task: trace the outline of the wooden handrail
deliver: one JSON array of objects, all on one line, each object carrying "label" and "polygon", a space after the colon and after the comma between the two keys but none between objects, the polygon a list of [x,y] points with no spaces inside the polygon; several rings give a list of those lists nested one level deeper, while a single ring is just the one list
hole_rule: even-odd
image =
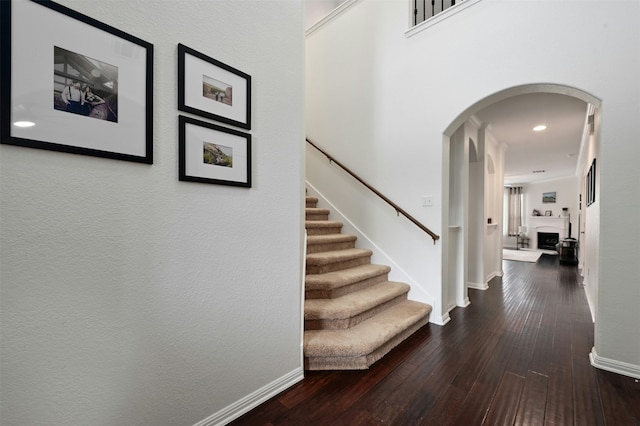
[{"label": "wooden handrail", "polygon": [[369,184],[348,168],[307,138],[306,141],[328,158],[329,161],[336,164],[362,184],[395,209],[397,214],[401,214],[429,235],[433,239],[434,245],[440,237],[428,228],[418,221],[412,216]]}]

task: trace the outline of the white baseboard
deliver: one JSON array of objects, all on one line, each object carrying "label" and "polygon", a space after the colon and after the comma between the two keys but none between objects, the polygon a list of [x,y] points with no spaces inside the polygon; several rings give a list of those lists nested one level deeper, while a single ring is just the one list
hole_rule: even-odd
[{"label": "white baseboard", "polygon": [[589,355],[591,366],[604,370],[638,379],[640,379],[640,366],[619,361],[605,358],[598,356],[594,347]]},{"label": "white baseboard", "polygon": [[481,283],[483,284],[477,283],[468,282],[467,285],[468,288],[471,288],[481,290],[487,290],[489,287],[487,283]]},{"label": "white baseboard", "polygon": [[[467,297],[466,297],[460,301],[457,302],[457,305],[452,308],[452,309],[455,308],[456,306],[461,307],[466,307],[470,305],[471,303],[469,298]],[[448,311],[451,311],[451,308],[450,310]]]},{"label": "white baseboard", "polygon": [[225,425],[238,418],[267,400],[292,386],[298,382],[304,379],[304,371],[301,366],[293,371],[261,388],[205,419],[195,424],[194,426],[220,426]]},{"label": "white baseboard", "polygon": [[429,319],[431,323],[442,326],[446,325],[451,319],[448,311],[442,315],[442,316],[438,318],[432,315],[431,314]]}]

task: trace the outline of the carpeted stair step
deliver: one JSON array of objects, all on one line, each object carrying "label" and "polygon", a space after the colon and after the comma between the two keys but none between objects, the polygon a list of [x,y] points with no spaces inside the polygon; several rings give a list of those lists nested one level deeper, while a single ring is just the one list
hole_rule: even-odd
[{"label": "carpeted stair step", "polygon": [[378,283],[387,281],[391,269],[388,265],[367,264],[348,269],[320,274],[307,274],[305,278],[305,299],[328,298],[337,298],[354,291],[362,289]]},{"label": "carpeted stair step", "polygon": [[427,323],[432,306],[423,303],[407,300],[388,309],[351,328],[344,330],[309,330],[304,332],[304,346],[305,368],[309,370],[347,370],[366,369],[405,339]]},{"label": "carpeted stair step", "polygon": [[305,220],[309,221],[316,220],[322,220],[327,221],[330,213],[330,209],[316,208],[308,208],[308,206],[305,210]]},{"label": "carpeted stair step", "polygon": [[304,306],[305,330],[314,330],[325,329],[330,330],[350,328],[393,306],[406,300],[410,288],[408,284],[396,282],[383,282],[356,292],[351,293],[335,299],[314,299],[306,300]]},{"label": "carpeted stair step", "polygon": [[307,253],[317,253],[335,250],[342,250],[356,247],[355,246],[355,242],[357,238],[355,235],[343,234],[329,234],[325,235],[311,235],[307,237]]},{"label": "carpeted stair step", "polygon": [[370,259],[373,252],[368,249],[353,248],[349,249],[308,254],[306,260],[306,268],[307,274],[319,274],[336,271],[366,264],[370,263]]},{"label": "carpeted stair step", "polygon": [[318,202],[318,198],[316,197],[306,196],[306,207],[309,208],[314,208],[316,207]]},{"label": "carpeted stair step", "polygon": [[336,234],[340,233],[343,225],[343,223],[338,221],[331,221],[327,220],[319,221],[314,220],[312,221],[305,220],[305,227],[307,231],[307,235],[319,235]]}]

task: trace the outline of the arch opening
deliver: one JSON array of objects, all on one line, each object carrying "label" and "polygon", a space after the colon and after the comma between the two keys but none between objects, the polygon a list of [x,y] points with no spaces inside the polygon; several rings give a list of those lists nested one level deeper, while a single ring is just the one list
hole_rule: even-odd
[{"label": "arch opening", "polygon": [[[579,99],[588,105],[591,112],[600,118],[601,100],[592,94],[571,86],[543,83],[536,83],[507,88],[482,98],[459,114],[443,132],[444,152],[443,164],[445,177],[458,172],[462,167],[467,169],[462,173],[466,178],[443,180],[443,194],[461,194],[454,197],[447,197],[450,201],[443,206],[448,210],[443,212],[443,229],[455,227],[460,229],[457,234],[449,233],[442,242],[447,249],[442,251],[443,275],[442,279],[443,293],[449,294],[449,300],[456,300],[459,307],[469,305],[468,288],[486,289],[490,280],[494,277],[502,275],[502,248],[503,244],[502,219],[502,200],[497,201],[498,195],[489,200],[487,195],[503,193],[497,190],[504,184],[504,169],[500,164],[504,161],[505,149],[488,153],[486,149],[488,145],[485,136],[486,125],[480,122],[476,115],[487,107],[515,96],[534,94],[559,94]],[[486,175],[486,181],[479,185],[478,172],[472,162],[479,162]],[[466,152],[467,157],[453,156],[451,152]],[[474,137],[465,134],[470,129],[476,132]],[[583,133],[582,145],[588,137]],[[591,261],[597,262],[596,255]],[[576,183],[581,181],[578,175]],[[454,274],[449,271],[459,271]],[[478,141],[473,145],[472,140]]]}]

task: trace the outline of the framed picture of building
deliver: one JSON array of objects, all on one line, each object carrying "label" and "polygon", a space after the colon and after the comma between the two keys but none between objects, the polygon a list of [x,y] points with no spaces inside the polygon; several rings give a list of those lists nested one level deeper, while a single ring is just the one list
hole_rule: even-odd
[{"label": "framed picture of building", "polygon": [[179,120],[179,181],[185,181],[237,186],[251,188],[251,134],[180,115]]},{"label": "framed picture of building", "polygon": [[178,110],[191,113],[227,124],[246,129],[251,129],[251,76],[241,71],[179,43],[178,48]]},{"label": "framed picture of building", "polygon": [[152,164],[153,157],[153,45],[145,41],[52,1],[10,0],[0,2],[0,13],[2,17],[1,74],[1,103],[0,143],[116,159]]}]

